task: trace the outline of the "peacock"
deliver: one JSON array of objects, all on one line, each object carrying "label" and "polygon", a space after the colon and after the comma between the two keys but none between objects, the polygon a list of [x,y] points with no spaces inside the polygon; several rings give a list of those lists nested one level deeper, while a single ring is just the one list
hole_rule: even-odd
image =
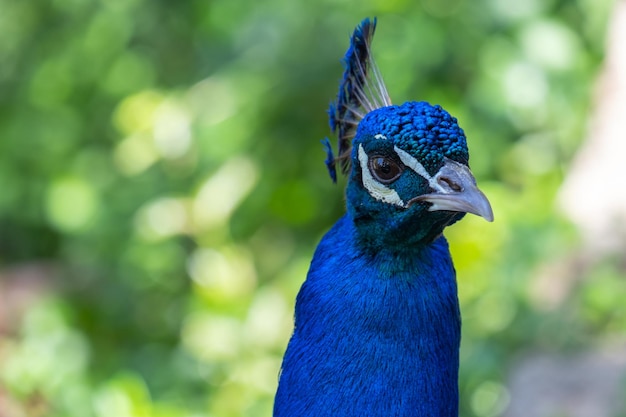
[{"label": "peacock", "polygon": [[465,135],[455,119],[440,106],[420,101],[393,106],[370,51],[377,20],[367,18],[354,30],[344,61],[345,70],[336,100],[329,108],[330,127],[339,139],[336,158],[328,138],[324,142],[327,155],[326,164],[332,179],[336,182],[338,168],[348,176],[346,188],[346,212],[326,234],[317,247],[307,276],[296,298],[294,329],[283,359],[274,405],[274,417],[341,416],[424,416],[433,417],[458,416],[458,378],[461,323],[455,272],[443,230],[470,212],[493,222],[493,214],[489,201],[479,189],[468,165],[469,156]]}]

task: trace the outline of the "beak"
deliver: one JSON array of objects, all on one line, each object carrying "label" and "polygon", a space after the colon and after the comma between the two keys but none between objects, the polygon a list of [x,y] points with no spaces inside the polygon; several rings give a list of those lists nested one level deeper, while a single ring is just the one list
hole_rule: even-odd
[{"label": "beak", "polygon": [[434,192],[413,198],[409,203],[420,201],[431,203],[428,211],[450,211],[471,213],[480,216],[490,222],[494,220],[493,212],[490,204],[486,196],[477,188],[475,178],[467,166],[451,160],[447,159],[439,172],[430,180],[430,185]]}]

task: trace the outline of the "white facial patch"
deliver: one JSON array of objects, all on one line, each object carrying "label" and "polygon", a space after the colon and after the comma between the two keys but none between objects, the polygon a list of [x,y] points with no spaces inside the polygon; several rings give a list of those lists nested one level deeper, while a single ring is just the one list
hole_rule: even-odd
[{"label": "white facial patch", "polygon": [[[363,185],[368,191],[371,196],[380,201],[401,207],[406,208],[407,204],[401,198],[396,191],[379,182],[374,178],[369,170],[368,163],[368,156],[360,143],[358,151],[358,156],[361,168]],[[430,188],[442,195],[454,193],[457,191],[445,186],[447,182],[441,180],[447,175],[445,170],[440,170],[435,176],[431,176],[417,159],[395,145],[394,150],[404,165],[412,170],[425,179],[428,183]],[[457,162],[445,158],[447,164],[453,166],[461,167],[455,171],[469,171],[468,168]],[[377,139],[385,140],[388,138],[381,134],[373,136]]]},{"label": "white facial patch", "polygon": [[[428,181],[430,187],[437,193],[442,195],[458,193],[460,190],[450,187],[450,179],[457,185],[462,183],[475,185],[475,181],[468,167],[462,164],[448,158],[444,158],[445,165],[433,176],[430,176],[421,163],[415,158],[398,147],[393,147],[403,163]],[[430,210],[437,210],[434,205]]]},{"label": "white facial patch", "polygon": [[430,187],[438,192],[445,194],[449,193],[449,191],[443,188],[439,183],[438,172],[434,177],[428,174],[428,173],[421,163],[415,158],[405,151],[401,149],[394,145],[394,149],[403,163],[408,167],[414,171],[428,181]]},{"label": "white facial patch", "polygon": [[359,144],[358,155],[362,173],[362,180],[364,186],[372,197],[380,201],[402,207],[406,207],[406,203],[402,200],[396,191],[375,180],[369,170],[368,165],[368,156],[361,144]]}]

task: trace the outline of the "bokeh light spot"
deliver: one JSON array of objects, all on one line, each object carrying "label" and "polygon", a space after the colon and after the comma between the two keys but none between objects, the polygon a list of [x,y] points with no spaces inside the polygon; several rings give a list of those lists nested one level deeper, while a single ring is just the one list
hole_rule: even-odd
[{"label": "bokeh light spot", "polygon": [[503,80],[505,93],[508,101],[514,105],[527,108],[537,106],[545,101],[548,91],[548,84],[544,72],[535,66],[527,62],[514,62],[506,69]]},{"label": "bokeh light spot", "polygon": [[519,20],[533,16],[539,13],[544,6],[540,0],[517,1],[503,0],[491,0],[490,3],[493,10],[499,17],[511,20]]},{"label": "bokeh light spot", "polygon": [[166,158],[177,158],[183,156],[187,151],[191,143],[191,120],[187,111],[183,108],[170,101],[166,101],[157,110],[155,118],[154,131],[154,139],[156,148],[160,155]]},{"label": "bokeh light spot", "polygon": [[203,248],[195,250],[189,258],[187,265],[188,272],[194,282],[199,285],[201,290],[213,299],[225,301],[238,299],[243,296],[250,293],[254,288],[256,283],[256,273],[250,257],[244,252],[235,248],[223,248],[219,250]]},{"label": "bokeh light spot", "polygon": [[198,83],[191,88],[188,93],[189,101],[196,112],[201,118],[202,122],[208,125],[215,125],[231,117],[236,112],[237,106],[236,93],[233,87],[226,79],[217,77],[210,77]]},{"label": "bokeh light spot", "polygon": [[517,310],[517,306],[508,291],[501,291],[492,289],[483,294],[478,298],[476,306],[474,310],[476,323],[483,331],[490,333],[500,331],[510,324],[514,318]]},{"label": "bokeh light spot", "polygon": [[111,416],[122,417],[148,417],[152,415],[152,404],[149,391],[144,380],[136,374],[128,372],[124,372],[116,376],[96,392],[93,402],[97,417],[107,417]]},{"label": "bokeh light spot", "polygon": [[145,134],[137,134],[129,136],[117,145],[113,154],[116,165],[123,174],[130,176],[139,174],[149,167],[158,160],[158,155],[150,136]]},{"label": "bokeh light spot", "polygon": [[95,189],[88,183],[81,179],[76,177],[67,177],[56,180],[52,183],[48,190],[46,202],[46,212],[52,224],[60,230],[70,232],[77,231],[86,226],[93,217],[98,206],[98,196]]},{"label": "bokeh light spot", "polygon": [[165,98],[160,93],[151,90],[147,90],[128,97],[121,102],[114,113],[114,121],[115,125],[123,134],[128,135],[140,132],[149,131],[154,124],[156,110]]},{"label": "bokeh light spot", "polygon": [[135,224],[140,235],[149,240],[156,240],[168,237],[177,234],[184,233],[188,222],[187,217],[187,210],[184,202],[179,199],[171,198],[160,198],[149,203],[138,211]]},{"label": "bokeh light spot", "polygon": [[493,381],[485,381],[478,386],[471,397],[471,407],[475,414],[480,417],[492,417],[500,414],[507,406],[510,400],[510,395],[505,387],[500,383]]},{"label": "bokeh light spot", "polygon": [[193,203],[193,217],[198,229],[207,229],[223,223],[251,190],[258,180],[258,170],[256,166],[250,159],[243,157],[235,157],[223,164],[218,171],[211,176],[203,183],[198,192]]},{"label": "bokeh light spot", "polygon": [[526,55],[534,62],[541,65],[545,68],[559,70],[567,70],[575,63],[575,59],[579,48],[575,34],[569,29],[562,24],[557,22],[544,20],[538,20],[530,23],[524,27],[521,33],[521,44]]},{"label": "bokeh light spot", "polygon": [[241,345],[241,323],[234,318],[226,316],[222,316],[206,313],[195,313],[187,317],[182,330],[182,341],[184,346],[192,355],[200,360],[208,362],[222,361],[236,358],[239,353]]},{"label": "bokeh light spot", "polygon": [[293,324],[289,307],[281,293],[272,288],[264,288],[257,292],[248,311],[248,317],[245,323],[245,341],[253,348],[280,348],[285,338],[291,334]]}]

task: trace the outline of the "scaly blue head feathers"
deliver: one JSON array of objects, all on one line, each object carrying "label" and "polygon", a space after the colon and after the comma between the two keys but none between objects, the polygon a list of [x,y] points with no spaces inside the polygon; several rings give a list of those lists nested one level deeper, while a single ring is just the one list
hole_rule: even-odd
[{"label": "scaly blue head feathers", "polygon": [[449,158],[467,166],[469,157],[465,134],[458,124],[456,118],[453,117],[440,106],[433,106],[425,102],[408,102],[400,106],[392,106],[380,108],[367,114],[360,122],[358,128],[358,135],[354,144],[369,140],[377,135],[381,135],[392,141],[395,145],[417,158],[430,174],[434,175],[444,163],[444,158]]}]

